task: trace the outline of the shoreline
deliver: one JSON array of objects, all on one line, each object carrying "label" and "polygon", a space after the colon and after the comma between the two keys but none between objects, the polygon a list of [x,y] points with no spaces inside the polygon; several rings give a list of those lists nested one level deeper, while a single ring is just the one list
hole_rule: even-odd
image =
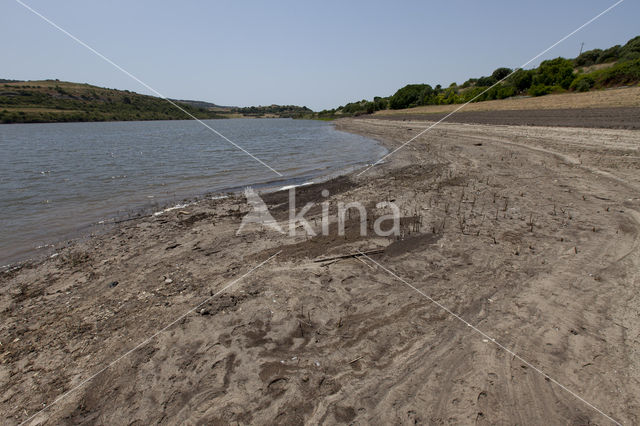
[{"label": "shoreline", "polygon": [[[620,422],[634,422],[640,407],[640,365],[634,353],[640,328],[637,269],[640,264],[640,149],[637,131],[629,130],[478,125],[443,123],[361,176],[355,172],[297,190],[299,203],[316,202],[306,219],[318,219],[322,188],[330,190],[330,205],[357,200],[365,204],[394,199],[405,218],[420,218],[403,226],[403,239],[358,236],[350,223],[345,236],[292,237],[256,227],[236,237],[237,226],[248,209],[241,196],[209,201],[148,219],[124,223],[104,235],[66,247],[58,257],[0,274],[0,341],[3,345],[0,374],[9,384],[0,406],[8,423],[17,423],[76,384],[278,251],[277,258],[195,312],[34,420],[81,422],[99,418],[105,422],[170,420],[309,423],[334,422],[432,422],[473,423],[479,415],[488,423],[602,422],[603,416],[477,334],[379,268],[356,258],[324,264],[316,259],[376,249],[382,252],[371,257],[564,385]],[[427,126],[427,122],[348,119],[335,121],[335,128],[373,138],[391,151]],[[286,222],[286,191],[277,191],[263,197],[276,220]]]},{"label": "shoreline", "polygon": [[[265,177],[260,181],[245,185],[239,186],[230,182],[228,186],[213,190],[209,187],[204,187],[201,192],[169,195],[161,194],[151,200],[146,201],[142,199],[129,205],[119,205],[100,215],[96,216],[69,232],[62,233],[53,239],[40,238],[34,241],[31,248],[13,254],[2,260],[0,271],[14,268],[25,262],[41,262],[51,255],[55,255],[55,247],[65,247],[77,240],[85,239],[106,232],[105,227],[111,227],[117,224],[150,217],[161,210],[184,204],[191,205],[201,200],[226,194],[241,194],[245,186],[250,186],[259,191],[272,192],[291,185],[301,185],[310,181],[321,182],[350,172],[361,165],[357,163],[343,165],[337,162],[329,169],[319,166],[314,170],[304,171],[304,173],[293,177],[285,176],[274,178]],[[377,141],[372,141],[367,143],[379,145]]]},{"label": "shoreline", "polygon": [[[132,216],[124,218],[120,216],[115,216],[90,223],[75,231],[67,237],[55,242],[51,242],[32,248],[31,252],[36,253],[34,256],[16,260],[4,265],[0,265],[0,273],[19,268],[25,263],[40,263],[49,258],[55,257],[60,254],[53,251],[55,247],[68,247],[80,241],[99,236],[126,222],[141,220],[157,217],[165,213],[175,210],[187,208],[209,200],[216,201],[231,198],[242,198],[243,190],[236,187],[231,187],[215,192],[206,192],[198,196],[179,197],[173,201],[165,200],[158,206],[160,210],[156,210],[156,207],[152,206],[138,208]],[[273,182],[265,182],[246,186],[256,189],[259,194],[270,194],[304,186],[321,184],[330,180],[350,175],[365,168],[370,164],[362,165],[355,164],[346,168],[327,174],[322,174],[315,177],[303,177],[284,180],[276,186],[272,186]],[[301,181],[301,183],[281,186],[284,182]],[[105,227],[100,230],[96,227]]]}]

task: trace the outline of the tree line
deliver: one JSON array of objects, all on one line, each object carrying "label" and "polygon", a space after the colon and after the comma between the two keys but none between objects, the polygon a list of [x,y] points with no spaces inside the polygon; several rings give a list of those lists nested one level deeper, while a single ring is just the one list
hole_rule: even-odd
[{"label": "tree line", "polygon": [[239,107],[232,108],[229,110],[233,113],[241,114],[247,117],[254,117],[258,118],[263,117],[294,118],[301,118],[313,113],[313,111],[305,106],[287,105],[270,105],[268,106],[261,106]]},{"label": "tree line", "polygon": [[[454,82],[445,88],[438,84],[434,87],[428,84],[409,84],[396,91],[392,96],[384,97],[375,96],[371,101],[365,99],[316,113],[313,118],[330,119],[342,116],[356,116],[386,109],[402,109],[428,105],[456,104],[509,98],[515,96],[538,96],[569,91],[581,92],[605,88],[640,83],[640,35],[628,41],[624,46],[617,45],[607,49],[595,49],[583,52],[578,57],[571,59],[561,57],[543,61],[537,68],[513,70],[507,67],[499,67],[489,75],[469,79],[460,85]],[[610,64],[601,68],[593,65]]]}]

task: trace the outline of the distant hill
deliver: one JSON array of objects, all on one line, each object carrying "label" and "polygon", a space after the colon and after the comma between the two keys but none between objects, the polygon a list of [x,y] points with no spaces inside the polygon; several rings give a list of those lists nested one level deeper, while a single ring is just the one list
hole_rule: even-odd
[{"label": "distant hill", "polygon": [[195,100],[187,100],[171,99],[172,101],[190,105],[198,108],[202,108],[211,110],[226,111],[236,108],[231,106],[223,106],[208,102]]},{"label": "distant hill", "polygon": [[[27,81],[0,79],[0,123],[26,123],[104,121],[167,120],[192,119],[189,115],[183,112],[162,98],[140,94],[126,90],[111,89],[85,84],[53,80]],[[309,108],[292,105],[274,105],[243,108],[219,105],[203,101],[170,99],[192,115],[200,119],[235,118],[296,118],[313,113]]]},{"label": "distant hill", "polygon": [[264,106],[256,106],[237,108],[232,108],[231,112],[241,115],[245,117],[266,118],[278,117],[281,118],[301,118],[308,115],[313,114],[313,111],[305,106],[287,105],[277,105]]},{"label": "distant hill", "polygon": [[[162,98],[140,94],[126,90],[119,90],[99,87],[91,85],[54,80],[32,81],[22,81],[0,80],[0,123],[70,122],[79,121],[112,121],[188,119],[192,118]],[[195,101],[175,101],[186,111],[199,119],[226,118],[208,107],[195,105]]]}]

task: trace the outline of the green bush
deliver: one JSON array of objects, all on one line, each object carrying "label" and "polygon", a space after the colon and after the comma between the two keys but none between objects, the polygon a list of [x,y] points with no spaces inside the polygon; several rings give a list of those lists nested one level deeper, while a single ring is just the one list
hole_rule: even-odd
[{"label": "green bush", "polygon": [[397,91],[389,100],[389,107],[392,109],[401,109],[421,105],[427,105],[434,99],[435,95],[433,88],[427,84],[411,84],[405,86]]},{"label": "green bush", "polygon": [[640,59],[632,61],[622,62],[610,67],[587,74],[595,80],[595,87],[607,87],[632,84],[640,81]]},{"label": "green bush", "polygon": [[573,72],[573,61],[560,57],[555,59],[543,61],[538,68],[533,76],[532,85],[537,86],[553,86],[557,85],[565,89],[569,88],[575,76]]},{"label": "green bush", "polygon": [[620,45],[616,45],[605,50],[601,52],[596,62],[598,64],[604,63],[613,62],[617,61],[619,57],[621,48]]},{"label": "green bush", "polygon": [[582,92],[588,91],[595,85],[595,81],[591,75],[587,74],[582,74],[577,77],[573,81],[570,86],[570,89],[575,91]]},{"label": "green bush", "polygon": [[531,87],[534,71],[532,70],[528,70],[518,69],[508,80],[515,86],[517,90],[522,92],[525,91]]},{"label": "green bush", "polygon": [[353,114],[363,109],[363,105],[359,102],[353,102],[345,105],[342,109],[344,113],[349,114]]},{"label": "green bush", "polygon": [[630,61],[640,59],[640,35],[627,42],[624,46],[616,45],[604,50],[600,49],[595,49],[584,52],[573,60],[576,66],[591,66],[589,65],[621,61]]},{"label": "green bush", "polygon": [[506,77],[510,74],[512,73],[512,69],[505,67],[499,67],[501,68],[497,68],[492,74],[492,77],[497,81],[501,80]]},{"label": "green bush", "polygon": [[442,104],[452,104],[459,103],[461,98],[458,94],[457,86],[451,86],[440,93],[439,93],[435,102],[433,103]]},{"label": "green bush", "polygon": [[535,84],[530,87],[528,93],[532,96],[542,96],[551,93],[553,89],[552,87],[547,85],[541,84]]},{"label": "green bush", "polygon": [[477,82],[477,79],[475,78],[470,78],[462,84],[461,88],[467,88],[473,85]]},{"label": "green bush", "polygon": [[515,96],[517,92],[515,87],[510,85],[502,85],[497,88],[496,97],[496,99],[504,99],[510,97]]},{"label": "green bush", "polygon": [[376,111],[376,104],[373,102],[367,102],[365,105],[365,110],[367,114],[371,114]]},{"label": "green bush", "polygon": [[491,86],[497,82],[497,80],[492,76],[487,76],[489,77],[484,76],[479,78],[476,83],[477,86],[482,86],[487,87]]},{"label": "green bush", "polygon": [[575,58],[574,62],[576,66],[589,66],[597,63],[598,60],[603,51],[600,49],[595,49],[586,51],[581,54],[576,58]]},{"label": "green bush", "polygon": [[374,97],[375,109],[378,110],[384,110],[388,108],[388,103],[389,105],[388,99],[379,97],[375,96],[377,97]]},{"label": "green bush", "polygon": [[619,53],[620,60],[633,60],[640,59],[640,35],[628,41],[620,50]]},{"label": "green bush", "polygon": [[486,87],[474,87],[464,91],[461,95],[461,103],[472,101],[477,102],[485,100],[486,93],[482,95],[482,92],[486,90]]}]

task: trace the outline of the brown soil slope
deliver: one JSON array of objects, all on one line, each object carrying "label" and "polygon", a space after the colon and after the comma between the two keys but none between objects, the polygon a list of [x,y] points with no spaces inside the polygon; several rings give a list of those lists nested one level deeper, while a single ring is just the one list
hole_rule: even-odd
[{"label": "brown soil slope", "polygon": [[[554,94],[537,97],[517,97],[500,100],[486,101],[467,104],[462,111],[497,111],[520,110],[561,109],[609,108],[630,107],[640,107],[640,86],[593,91],[589,92]],[[452,111],[461,106],[461,104],[451,105],[431,105],[399,110],[378,111],[375,115],[393,115],[416,114],[447,113]]]},{"label": "brown soil slope", "polygon": [[[371,116],[374,118],[396,120],[420,120],[437,121],[443,119],[449,122],[503,125],[521,125],[601,128],[640,129],[640,87],[625,88],[579,93],[569,93],[530,98],[519,98],[473,103],[465,105],[433,105],[400,110],[390,110],[380,111]],[[456,113],[446,116],[460,107]]]}]

